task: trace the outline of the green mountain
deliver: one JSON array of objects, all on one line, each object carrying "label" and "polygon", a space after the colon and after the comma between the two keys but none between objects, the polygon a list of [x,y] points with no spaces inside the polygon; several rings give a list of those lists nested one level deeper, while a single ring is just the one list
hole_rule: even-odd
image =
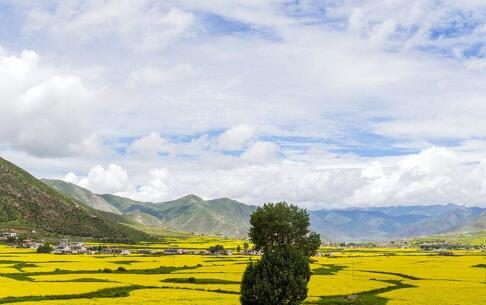
[{"label": "green mountain", "polygon": [[117,214],[122,214],[119,209],[113,206],[102,197],[95,194],[88,190],[71,183],[66,182],[59,180],[41,179],[41,181],[57,191],[66,195],[76,200],[84,203],[95,209],[102,211],[109,212]]},{"label": "green mountain", "polygon": [[[131,215],[131,219],[138,220],[134,216],[142,217],[150,221],[159,220],[158,225],[177,230],[182,231],[207,234],[221,234],[241,237],[245,237],[249,228],[249,217],[256,207],[244,204],[237,201],[225,198],[210,200],[205,200],[195,195],[188,195],[172,201],[157,203],[146,203],[122,200],[120,197],[103,195],[103,198],[123,211],[124,215]],[[145,221],[144,224],[148,225]]]},{"label": "green mountain", "polygon": [[121,211],[127,210],[129,208],[134,205],[145,204],[152,204],[148,202],[143,202],[137,201],[127,198],[114,195],[110,194],[102,194],[104,195],[100,195],[100,196],[113,206]]},{"label": "green mountain", "polygon": [[97,195],[84,188],[63,181],[43,179],[43,181],[65,195],[82,202],[91,207],[119,213],[126,219],[148,227],[155,227],[172,230],[208,234],[218,234],[245,237],[249,228],[249,215],[257,208],[230,199],[224,198],[212,200],[205,200],[195,195],[189,195],[172,201],[156,203],[142,202],[110,194]]},{"label": "green mountain", "polygon": [[0,157],[0,227],[6,228],[19,227],[35,229],[41,233],[45,233],[98,238],[121,241],[135,241],[151,238],[147,234],[118,223],[119,215],[93,209],[79,201],[67,197],[58,192],[20,168]]}]

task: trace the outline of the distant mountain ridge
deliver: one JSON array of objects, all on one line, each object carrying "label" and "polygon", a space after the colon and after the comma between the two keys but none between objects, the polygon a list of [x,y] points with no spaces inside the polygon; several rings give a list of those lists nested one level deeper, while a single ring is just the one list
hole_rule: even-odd
[{"label": "distant mountain ridge", "polygon": [[[481,208],[460,206],[455,204],[433,205],[395,206],[340,209],[323,209],[309,212],[313,229],[321,234],[324,239],[334,241],[364,241],[368,240],[405,238],[452,232],[467,232],[486,229],[486,210]],[[135,201],[131,199],[109,194],[97,195],[75,185],[64,186],[67,182],[60,181],[42,180],[67,196],[75,197],[94,208],[102,208],[109,211],[117,211],[130,220],[147,226],[158,227],[189,232],[209,234],[221,234],[240,237],[245,237],[249,226],[249,217],[256,207],[226,198],[210,200],[205,200],[195,195],[188,195],[172,201],[156,203]]]},{"label": "distant mountain ridge", "polygon": [[118,215],[93,209],[81,202],[64,195],[51,188],[12,163],[0,158],[0,227],[7,228],[21,227],[34,229],[40,232],[55,234],[90,237],[122,241],[136,241],[150,238],[147,234],[133,229],[119,223]]},{"label": "distant mountain ridge", "polygon": [[385,207],[359,208],[352,208],[341,210],[330,210],[324,209],[311,212],[311,221],[314,228],[329,240],[337,240],[358,241],[380,239],[390,239],[414,237],[451,232],[459,232],[465,227],[478,220],[486,209],[460,206],[455,204],[447,204],[444,205],[389,206]]},{"label": "distant mountain ridge", "polygon": [[181,231],[214,235],[221,234],[244,238],[249,228],[249,219],[256,206],[249,205],[227,198],[222,198],[210,200],[205,200],[195,195],[188,195],[172,201],[155,203],[135,201],[131,199],[109,194],[99,195],[93,193],[88,190],[67,182],[56,180],[42,179],[43,182],[69,197],[75,198],[95,209],[102,209],[106,211],[117,211],[125,217],[133,221],[146,226],[159,227]]}]

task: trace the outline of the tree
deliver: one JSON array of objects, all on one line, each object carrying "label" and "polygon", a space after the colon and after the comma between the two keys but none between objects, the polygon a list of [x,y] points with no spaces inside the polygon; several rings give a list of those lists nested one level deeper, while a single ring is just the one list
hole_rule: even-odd
[{"label": "tree", "polygon": [[270,203],[258,208],[251,216],[250,221],[251,227],[249,232],[249,236],[254,245],[256,250],[262,250],[265,252],[274,249],[289,247],[300,249],[305,256],[309,257],[315,254],[320,245],[320,238],[319,234],[309,231],[310,219],[309,214],[306,210],[284,202]]},{"label": "tree", "polygon": [[258,263],[249,265],[243,276],[241,290],[241,303],[244,305],[297,305],[304,301],[307,296],[307,285],[310,279],[311,273],[309,265],[309,258],[305,257],[300,250],[290,248],[272,250],[264,253],[261,259]]},{"label": "tree", "polygon": [[244,250],[248,250],[249,246],[248,242],[244,242],[243,246],[244,248]]},{"label": "tree", "polygon": [[237,252],[240,253],[241,251],[241,247],[239,244],[237,247]]},{"label": "tree", "polygon": [[48,244],[42,244],[44,245],[40,245],[37,249],[37,253],[49,253],[53,250],[52,246],[51,246]]},{"label": "tree", "polygon": [[213,253],[217,252],[221,252],[225,250],[224,246],[219,244],[218,244],[214,246],[210,246],[208,249],[208,252]]},{"label": "tree", "polygon": [[255,264],[251,263],[247,268],[244,274],[241,287],[241,305],[298,305],[307,297],[307,286],[311,275],[310,266],[310,257],[316,252],[320,245],[320,235],[309,231],[310,219],[307,211],[294,205],[290,205],[285,202],[275,203],[269,203],[259,208],[251,215],[249,236],[256,250],[264,250],[263,258]]}]

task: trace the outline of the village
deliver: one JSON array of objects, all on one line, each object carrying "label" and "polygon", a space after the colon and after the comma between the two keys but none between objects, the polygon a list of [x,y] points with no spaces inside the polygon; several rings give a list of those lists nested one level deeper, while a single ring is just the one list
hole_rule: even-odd
[{"label": "village", "polygon": [[[65,240],[50,244],[30,238],[20,238],[16,232],[0,232],[0,242],[6,243],[13,247],[22,248],[27,248],[35,250],[39,253],[47,253],[59,255],[73,255],[78,254],[95,255],[99,254],[104,255],[129,255],[133,254],[158,256],[163,255],[226,255],[228,256],[233,255],[234,250],[229,250],[220,245],[210,247],[206,250],[193,250],[182,248],[150,249],[131,249],[127,247],[115,247],[104,244],[89,245],[83,242],[77,241],[69,241]],[[237,252],[242,255],[257,256],[262,255],[263,252],[249,249],[245,249]]]},{"label": "village", "polygon": [[[24,248],[29,248],[40,253],[49,253],[59,255],[74,255],[78,254],[93,255],[129,255],[133,254],[158,256],[165,255],[232,255],[236,252],[237,254],[251,256],[259,256],[264,253],[251,249],[241,249],[239,248],[235,251],[227,249],[220,245],[212,246],[205,250],[197,250],[182,248],[150,249],[135,249],[128,247],[114,247],[107,244],[102,244],[90,245],[80,241],[75,241],[63,240],[51,243],[47,243],[42,240],[37,240],[30,237],[20,237],[18,232],[0,232],[0,243],[8,244],[13,247]],[[328,242],[324,242],[322,246],[334,249],[333,250],[317,252],[316,256],[334,257],[337,252],[341,249],[364,248],[399,248],[403,249],[412,248],[419,248],[426,251],[429,251],[441,256],[453,256],[452,250],[479,250],[486,251],[486,245],[473,245],[462,243],[458,243],[442,240],[429,241],[417,243],[412,243],[411,241],[401,240],[399,241],[382,241],[370,243],[342,242],[338,243]]]}]

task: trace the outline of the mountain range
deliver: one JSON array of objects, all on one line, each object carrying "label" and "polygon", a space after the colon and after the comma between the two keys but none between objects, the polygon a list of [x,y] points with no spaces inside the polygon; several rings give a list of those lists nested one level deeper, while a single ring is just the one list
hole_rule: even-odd
[{"label": "mountain range", "polygon": [[249,219],[256,206],[249,205],[227,198],[205,200],[195,195],[188,195],[172,201],[155,203],[137,201],[122,197],[108,194],[98,195],[73,184],[58,180],[52,180],[42,179],[46,184],[67,196],[75,198],[94,208],[121,214],[130,220],[146,226],[159,227],[181,231],[213,235],[218,234],[240,237],[246,237],[246,233],[249,228]]},{"label": "mountain range", "polygon": [[[460,206],[455,204],[436,205],[391,206],[381,207],[338,209],[323,209],[309,212],[313,229],[321,234],[324,239],[334,241],[363,241],[367,240],[404,238],[452,232],[467,232],[481,230],[486,230],[486,210],[481,208]],[[256,206],[247,205],[237,201],[225,198],[212,200],[205,200],[195,195],[188,195],[173,201],[156,203],[141,202],[113,195],[96,195],[85,189],[69,183],[57,180],[42,180],[47,184],[68,196],[77,196],[78,199],[95,208],[102,208],[108,211],[118,211],[132,221],[148,226],[158,226],[176,230],[208,234],[220,234],[244,237],[249,227],[248,221],[251,213],[255,210]],[[78,194],[85,194],[81,198]]]},{"label": "mountain range", "polygon": [[[213,235],[224,235],[245,238],[249,227],[249,219],[251,214],[257,207],[226,198],[205,200],[195,195],[188,195],[172,201],[154,203],[138,201],[110,194],[97,194],[76,185],[59,180],[37,179],[13,164],[0,158],[0,227],[28,227],[52,234],[83,236],[116,240],[135,240],[150,239],[149,235],[133,228],[155,228]],[[309,212],[313,229],[321,234],[324,239],[334,241],[357,241],[404,238],[446,233],[486,231],[486,210],[481,208],[461,206],[454,204],[439,205],[390,206],[382,207],[335,209],[323,209]]]},{"label": "mountain range", "polygon": [[353,208],[341,210],[328,210],[324,209],[311,212],[311,222],[314,229],[322,234],[325,239],[332,240],[363,241],[368,240],[405,238],[423,236],[441,233],[457,233],[478,230],[486,230],[486,213],[485,209],[474,207],[467,207],[454,204],[430,205],[396,206],[365,208]]}]

